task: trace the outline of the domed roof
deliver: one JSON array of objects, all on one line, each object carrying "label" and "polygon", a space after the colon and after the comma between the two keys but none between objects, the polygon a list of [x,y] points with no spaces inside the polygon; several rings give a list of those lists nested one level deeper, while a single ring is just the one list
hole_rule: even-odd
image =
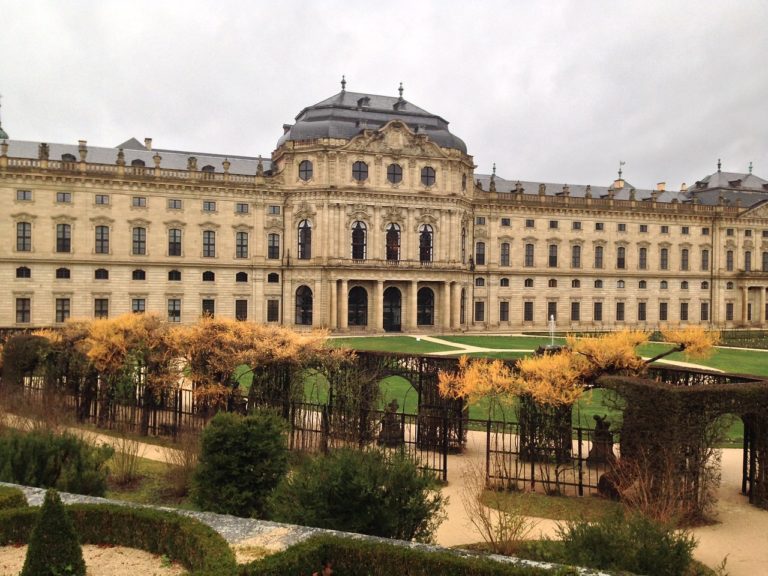
[{"label": "domed roof", "polygon": [[412,104],[401,98],[352,92],[343,90],[336,95],[304,109],[297,115],[295,124],[284,126],[285,132],[278,142],[278,147],[287,141],[296,141],[329,138],[351,139],[365,129],[378,129],[393,120],[400,120],[406,124],[415,132],[427,135],[431,141],[442,147],[458,149],[466,154],[466,145],[461,139],[449,132],[447,121]]}]

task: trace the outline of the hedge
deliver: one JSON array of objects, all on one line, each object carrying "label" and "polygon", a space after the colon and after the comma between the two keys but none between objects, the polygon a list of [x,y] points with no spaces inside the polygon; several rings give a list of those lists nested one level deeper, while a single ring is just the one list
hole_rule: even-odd
[{"label": "hedge", "polygon": [[413,576],[574,576],[586,573],[574,568],[560,566],[550,569],[533,566],[522,566],[498,562],[477,556],[468,556],[457,553],[431,551],[383,542],[327,536],[315,536],[284,551],[240,567],[240,576],[308,576],[320,568],[323,559],[332,560],[334,572],[348,576],[390,576],[394,574],[406,574]]},{"label": "hedge", "polygon": [[0,485],[0,510],[20,508],[27,507],[28,503],[24,494],[20,489],[8,486],[4,486]]},{"label": "hedge", "polygon": [[[234,555],[226,541],[212,529],[196,520],[173,513],[143,508],[137,508],[113,505],[75,504],[65,507],[72,519],[81,542],[85,544],[111,544],[140,549],[178,561],[195,576],[233,576],[238,572]],[[27,543],[40,511],[39,507],[0,511],[0,545]]]}]

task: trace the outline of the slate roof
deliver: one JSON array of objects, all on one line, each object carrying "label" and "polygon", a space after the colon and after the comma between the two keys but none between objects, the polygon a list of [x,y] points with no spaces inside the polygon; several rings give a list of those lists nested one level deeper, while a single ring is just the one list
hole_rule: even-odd
[{"label": "slate roof", "polygon": [[430,113],[401,98],[353,92],[343,90],[333,96],[304,109],[297,115],[295,124],[285,126],[285,132],[278,142],[277,147],[287,141],[311,140],[321,138],[333,138],[350,139],[365,129],[377,129],[393,120],[400,120],[416,132],[425,134],[439,146],[458,149],[467,153],[466,143],[449,131],[447,121],[441,117]]}]

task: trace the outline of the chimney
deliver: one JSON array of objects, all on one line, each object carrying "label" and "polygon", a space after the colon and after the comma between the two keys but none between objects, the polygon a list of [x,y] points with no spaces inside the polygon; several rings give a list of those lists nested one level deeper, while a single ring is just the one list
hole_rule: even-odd
[{"label": "chimney", "polygon": [[687,184],[684,181],[681,185],[680,190],[682,192],[687,192],[688,188]]},{"label": "chimney", "polygon": [[660,192],[664,192],[665,190],[666,183],[664,182],[658,182],[656,186],[656,190]]},{"label": "chimney", "polygon": [[153,150],[152,149],[152,138],[145,138],[144,141],[145,148],[149,151]]}]

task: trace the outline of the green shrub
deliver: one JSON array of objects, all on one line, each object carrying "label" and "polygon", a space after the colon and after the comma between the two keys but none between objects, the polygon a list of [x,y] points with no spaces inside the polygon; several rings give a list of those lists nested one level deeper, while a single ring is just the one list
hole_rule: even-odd
[{"label": "green shrub", "polygon": [[28,504],[25,495],[20,489],[6,486],[0,486],[0,510],[26,507]]},{"label": "green shrub", "polygon": [[271,519],[285,522],[406,540],[429,541],[442,518],[443,498],[434,488],[434,477],[424,474],[402,453],[388,454],[381,450],[361,451],[350,449],[341,449],[322,456],[306,459],[278,486],[270,500]]},{"label": "green shrub", "polygon": [[29,540],[29,544],[21,576],[56,576],[60,575],[85,576],[86,570],[81,547],[72,522],[66,512],[57,492],[50,488],[46,493],[44,502]]},{"label": "green shrub", "polygon": [[[144,550],[180,562],[196,576],[233,576],[236,572],[236,560],[226,541],[212,529],[194,519],[177,514],[144,508],[110,505],[77,504],[65,507],[83,543],[120,545]],[[0,511],[0,546],[27,542],[40,511],[37,507],[12,510]]]},{"label": "green shrub", "polygon": [[27,433],[15,430],[8,430],[0,436],[0,481],[38,487],[55,488],[61,491],[90,495],[103,496],[106,490],[107,469],[105,463],[113,454],[113,449],[107,446],[95,447],[70,433],[56,434],[49,431],[32,431]]},{"label": "green shrub", "polygon": [[317,536],[277,554],[241,567],[241,576],[277,576],[310,574],[319,567],[323,558],[333,561],[334,573],[350,576],[389,576],[393,574],[405,574],[415,576],[578,576],[578,571],[565,567],[548,569],[537,567],[505,564],[474,556],[469,557],[446,551],[434,552],[385,543],[324,536]]},{"label": "green shrub", "polygon": [[220,513],[246,517],[263,517],[267,498],[286,473],[288,466],[288,452],[286,444],[286,425],[280,417],[269,411],[261,411],[245,417],[230,413],[218,413],[203,431],[201,453],[193,484],[193,499],[203,509]]},{"label": "green shrub", "polygon": [[694,538],[685,531],[681,532],[657,523],[639,514],[626,515],[619,511],[593,523],[582,521],[568,523],[559,530],[563,545],[564,560],[570,563],[589,567],[617,570],[623,570],[640,574],[652,574],[656,576],[680,576],[686,574],[692,561],[692,553],[696,545]]}]

